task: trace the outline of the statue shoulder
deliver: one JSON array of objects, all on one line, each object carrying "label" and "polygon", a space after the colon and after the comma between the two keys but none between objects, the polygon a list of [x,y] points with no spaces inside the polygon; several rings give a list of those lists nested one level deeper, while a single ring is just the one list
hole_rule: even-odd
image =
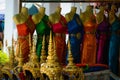
[{"label": "statue shoulder", "polygon": [[84,13],[80,13],[80,18],[83,18],[84,17]]},{"label": "statue shoulder", "polygon": [[115,20],[116,17],[114,12],[110,11],[109,14],[109,21],[111,25]]},{"label": "statue shoulder", "polygon": [[83,23],[85,20],[85,13],[83,12],[84,13],[80,13],[80,18],[82,21]]},{"label": "statue shoulder", "polygon": [[36,24],[38,24],[41,20],[42,18],[38,12],[36,15],[35,13],[32,17],[33,22]]},{"label": "statue shoulder", "polygon": [[50,14],[48,17],[48,18],[51,23],[55,23],[55,14],[53,13],[54,14]]},{"label": "statue shoulder", "polygon": [[99,25],[104,19],[104,14],[100,13],[97,13],[96,16],[96,20]]},{"label": "statue shoulder", "polygon": [[70,13],[66,13],[68,14],[65,14],[65,18],[68,23],[70,20],[70,16],[71,18]]},{"label": "statue shoulder", "polygon": [[19,24],[21,24],[21,15],[19,14],[17,14],[13,16],[13,20],[16,25]]}]

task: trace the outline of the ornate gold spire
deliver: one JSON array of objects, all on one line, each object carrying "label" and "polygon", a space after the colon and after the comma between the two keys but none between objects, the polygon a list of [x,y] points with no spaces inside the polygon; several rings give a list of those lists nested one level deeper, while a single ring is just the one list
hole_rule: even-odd
[{"label": "ornate gold spire", "polygon": [[[68,73],[70,78],[70,80],[73,80],[71,79],[76,80],[84,80],[83,74],[84,76],[82,69],[78,67],[73,63],[73,59],[71,51],[70,41],[68,39],[68,57],[67,61],[68,59],[68,64],[64,69],[63,67],[63,72]],[[78,76],[79,74],[79,78]],[[82,78],[81,76],[82,74]],[[74,75],[74,79],[73,77]],[[77,76],[77,77],[76,78],[76,76]]]},{"label": "ornate gold spire", "polygon": [[41,53],[40,60],[40,64],[45,63],[47,58],[46,56],[45,45],[45,35],[43,36],[42,45]]},{"label": "ornate gold spire", "polygon": [[14,57],[15,59],[14,52],[14,44],[13,46],[14,42],[14,39],[12,35],[12,48],[11,46],[9,47],[8,48],[7,41],[6,42],[6,46],[8,50],[9,56],[9,63],[7,63],[2,67],[1,72],[3,74],[7,74],[9,76],[10,80],[12,80],[13,76],[11,73],[11,72],[14,68],[15,67],[15,63],[14,60],[15,62]]},{"label": "ornate gold spire", "polygon": [[53,46],[54,50],[54,57],[56,62],[60,62],[58,61],[58,57],[56,53],[56,49],[55,38],[53,36],[53,42],[54,48]]},{"label": "ornate gold spire", "polygon": [[10,67],[13,68],[15,67],[15,61],[14,48],[14,39],[12,35],[12,50],[10,47],[8,48],[9,52],[9,57]]},{"label": "ornate gold spire", "polygon": [[12,34],[12,52],[14,55],[14,39]]},{"label": "ornate gold spire", "polygon": [[74,62],[73,64],[73,59],[71,51],[70,41],[68,39],[68,60],[67,58],[68,62],[68,66],[66,67],[73,65],[71,66],[75,66]]},{"label": "ornate gold spire", "polygon": [[20,43],[19,45],[19,50],[20,54],[18,60],[18,66],[21,67],[22,67],[24,63],[23,62],[23,57],[21,47]]},{"label": "ornate gold spire", "polygon": [[55,52],[53,48],[52,34],[52,31],[50,31],[50,36],[48,50],[48,55],[46,63],[41,64],[41,70],[40,68],[41,73],[42,73],[46,74],[49,78],[51,80],[60,80],[61,74],[62,67],[61,69],[59,62],[57,62],[55,57],[55,55],[56,57]]},{"label": "ornate gold spire", "polygon": [[29,49],[31,54],[31,50],[32,48],[31,45],[32,47],[31,40],[31,34],[29,32]]},{"label": "ornate gold spire", "polygon": [[26,70],[30,71],[35,79],[39,77],[40,77],[40,73],[39,69],[40,71],[40,66],[37,55],[36,56],[36,52],[35,43],[33,39],[33,44],[31,52],[29,58],[30,56],[30,60],[23,66],[23,70],[25,74],[26,72],[25,73]]},{"label": "ornate gold spire", "polygon": [[18,59],[17,57],[18,63],[18,65],[13,69],[13,73],[18,77],[19,77],[19,73],[22,72],[24,63],[23,60],[22,49],[21,51],[22,48],[20,44],[21,43],[18,43],[19,55]]},{"label": "ornate gold spire", "polygon": [[30,57],[31,61],[34,63],[39,63],[38,58],[36,54],[36,49],[34,40],[33,40],[32,53]]}]

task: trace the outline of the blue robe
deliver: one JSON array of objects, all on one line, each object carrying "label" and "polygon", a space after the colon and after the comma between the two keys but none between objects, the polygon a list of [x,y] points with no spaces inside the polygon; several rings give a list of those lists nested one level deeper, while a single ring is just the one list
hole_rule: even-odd
[{"label": "blue robe", "polygon": [[116,20],[112,23],[111,28],[111,35],[110,40],[109,53],[109,67],[112,72],[117,75],[118,75],[118,71],[119,59],[119,54],[120,40],[120,34],[118,34],[118,30],[120,30],[120,22],[116,17]]},{"label": "blue robe", "polygon": [[[69,38],[71,46],[71,49],[72,55],[74,59],[74,61],[72,62],[76,63],[80,63],[80,58],[81,54],[80,50],[81,46],[80,48],[82,42],[83,36],[83,25],[81,20],[80,19],[78,14],[75,14],[73,17],[73,19],[67,23],[68,28]],[[67,55],[68,57],[68,54]]]}]

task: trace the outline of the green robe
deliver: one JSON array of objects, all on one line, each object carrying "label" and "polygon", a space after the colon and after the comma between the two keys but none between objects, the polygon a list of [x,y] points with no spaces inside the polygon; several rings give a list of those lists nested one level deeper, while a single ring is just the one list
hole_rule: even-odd
[{"label": "green robe", "polygon": [[[45,37],[49,36],[50,33],[50,28],[48,24],[49,22],[48,16],[46,15],[42,18],[42,20],[36,25],[36,32],[37,32],[37,44],[36,44],[36,52],[39,59],[40,59],[40,55],[41,55],[41,49],[42,49],[42,40],[43,40],[43,35],[45,35]],[[45,49],[47,54],[48,49],[48,42],[49,40],[47,40],[48,38],[45,39]],[[46,54],[46,55],[48,55]]]}]

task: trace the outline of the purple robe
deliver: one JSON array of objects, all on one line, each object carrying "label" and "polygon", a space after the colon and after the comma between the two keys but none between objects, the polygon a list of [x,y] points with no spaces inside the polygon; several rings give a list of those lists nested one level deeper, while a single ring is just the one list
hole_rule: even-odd
[{"label": "purple robe", "polygon": [[103,64],[107,64],[108,62],[108,50],[109,44],[108,46],[109,42],[109,36],[108,38],[109,34],[108,35],[109,31],[109,26],[108,28],[109,24],[107,18],[106,19],[105,15],[103,20],[99,25],[98,23],[97,34],[97,63]]}]

